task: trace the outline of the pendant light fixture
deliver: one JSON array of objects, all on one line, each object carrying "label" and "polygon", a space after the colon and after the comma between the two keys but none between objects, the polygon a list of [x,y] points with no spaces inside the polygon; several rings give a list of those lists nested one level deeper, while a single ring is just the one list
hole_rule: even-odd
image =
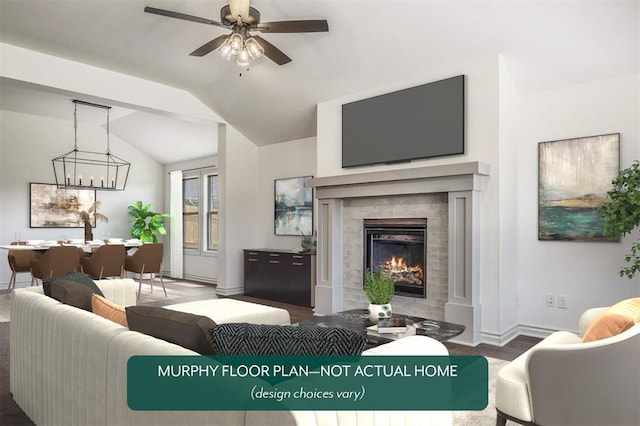
[{"label": "pendant light fixture", "polygon": [[[109,128],[109,112],[112,107],[74,99],[74,146],[73,150],[57,157],[52,160],[57,188],[68,188],[116,191],[125,189],[130,167],[130,163],[110,153]],[[78,105],[106,109],[106,153],[78,150],[78,126],[77,113]]]}]

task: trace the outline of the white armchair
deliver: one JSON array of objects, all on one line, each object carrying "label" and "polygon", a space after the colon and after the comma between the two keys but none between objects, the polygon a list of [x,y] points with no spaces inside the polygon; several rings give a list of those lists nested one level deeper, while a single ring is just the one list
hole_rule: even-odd
[{"label": "white armchair", "polygon": [[621,425],[640,425],[640,323],[617,335],[583,344],[581,337],[593,320],[608,308],[594,308],[584,312],[579,321],[579,335],[563,331],[555,332],[503,368],[498,375],[496,387],[497,426],[504,426],[508,420],[527,425]]}]

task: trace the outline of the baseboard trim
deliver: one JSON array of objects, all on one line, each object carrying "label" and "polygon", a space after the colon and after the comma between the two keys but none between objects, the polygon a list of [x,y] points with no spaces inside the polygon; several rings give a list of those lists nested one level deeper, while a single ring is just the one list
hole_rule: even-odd
[{"label": "baseboard trim", "polygon": [[223,296],[229,296],[233,295],[244,294],[244,287],[226,288],[224,288],[216,287],[216,294]]},{"label": "baseboard trim", "polygon": [[[553,333],[560,330],[528,324],[518,324],[520,325],[515,325],[501,333],[481,332],[481,339],[482,343],[497,346],[503,346],[520,335],[544,339]],[[565,330],[567,331],[578,334],[577,331],[573,330]]]},{"label": "baseboard trim", "polygon": [[520,325],[514,325],[502,333],[481,332],[481,343],[497,346],[503,346],[520,335]]},{"label": "baseboard trim", "polygon": [[[540,326],[523,324],[524,325],[520,325],[520,334],[527,336],[541,338],[546,338],[551,334],[560,330],[543,327]],[[579,332],[576,330],[563,330],[577,334]]]},{"label": "baseboard trim", "polygon": [[217,285],[217,278],[213,277],[197,275],[193,274],[183,274],[183,278],[189,280],[207,283]]}]

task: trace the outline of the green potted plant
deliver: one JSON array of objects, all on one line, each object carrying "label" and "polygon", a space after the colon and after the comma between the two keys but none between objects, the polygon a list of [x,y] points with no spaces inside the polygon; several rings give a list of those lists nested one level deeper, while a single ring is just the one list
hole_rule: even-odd
[{"label": "green potted plant", "polygon": [[[607,194],[611,200],[601,206],[600,213],[605,222],[604,234],[614,239],[618,239],[630,233],[640,225],[640,163],[636,160],[631,166],[621,171],[612,182],[612,188]],[[625,260],[629,265],[619,271],[620,276],[626,276],[631,279],[640,269],[640,240],[632,244],[630,253],[625,256]]]},{"label": "green potted plant", "polygon": [[143,205],[141,201],[137,201],[134,205],[128,206],[129,214],[132,218],[131,236],[137,238],[142,242],[149,242],[158,243],[158,234],[165,235],[167,230],[164,227],[164,219],[170,215],[163,213],[158,213],[151,211],[151,204]]},{"label": "green potted plant", "polygon": [[309,235],[303,233],[302,231],[301,246],[304,251],[310,252],[314,252],[316,250],[317,242],[314,233],[310,233]]},{"label": "green potted plant", "polygon": [[373,272],[368,269],[366,271],[364,291],[370,303],[369,308],[369,317],[372,322],[377,323],[379,319],[391,317],[392,309],[390,303],[394,295],[395,288],[394,281],[390,274],[380,268],[376,268]]}]

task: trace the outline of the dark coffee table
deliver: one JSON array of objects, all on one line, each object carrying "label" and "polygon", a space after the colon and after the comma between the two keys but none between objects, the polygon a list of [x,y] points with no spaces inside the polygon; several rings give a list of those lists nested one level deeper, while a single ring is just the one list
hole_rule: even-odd
[{"label": "dark coffee table", "polygon": [[[398,335],[389,333],[377,333],[366,329],[374,324],[369,319],[369,314],[367,309],[353,309],[326,316],[318,316],[298,324],[303,326],[344,327],[358,332],[367,338],[367,348],[377,346],[406,336],[402,334]],[[439,341],[443,342],[461,334],[465,329],[464,325],[393,313],[393,317],[406,318],[408,326],[412,324],[415,328],[415,334],[427,336]]]}]

